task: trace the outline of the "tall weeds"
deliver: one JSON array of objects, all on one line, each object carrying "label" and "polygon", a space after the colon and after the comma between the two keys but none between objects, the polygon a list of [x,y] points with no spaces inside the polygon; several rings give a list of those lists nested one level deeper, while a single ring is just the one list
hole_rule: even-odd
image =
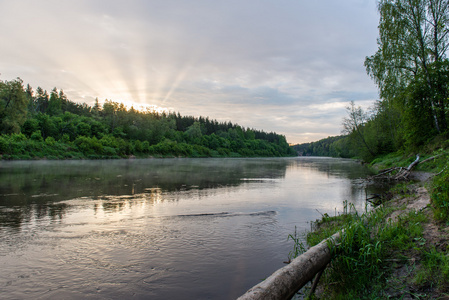
[{"label": "tall weeds", "polygon": [[[424,215],[414,211],[400,218],[395,223],[386,217],[392,212],[391,208],[380,207],[360,215],[352,205],[344,202],[344,215],[332,217],[326,216],[316,222],[317,226],[316,230],[307,234],[307,242],[309,246],[313,246],[334,233],[340,230],[341,234],[341,242],[336,246],[331,248],[333,258],[320,282],[323,288],[323,298],[346,299],[372,298],[372,295],[382,296],[383,290],[387,277],[391,270],[391,265],[388,261],[398,253],[408,253],[415,250],[416,246],[422,238],[423,233],[422,224],[426,219]],[[298,253],[305,250],[297,245],[293,249],[302,249]]]},{"label": "tall weeds", "polygon": [[435,219],[442,222],[449,222],[449,170],[446,168],[442,173],[435,177],[433,181],[433,186],[431,192],[431,198],[433,206],[434,214]]}]

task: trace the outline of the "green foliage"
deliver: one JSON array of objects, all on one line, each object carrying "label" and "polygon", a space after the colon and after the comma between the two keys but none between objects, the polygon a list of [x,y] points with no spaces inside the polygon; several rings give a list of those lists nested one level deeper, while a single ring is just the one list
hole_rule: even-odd
[{"label": "green foliage", "polygon": [[[409,253],[413,251],[424,251],[423,224],[428,221],[424,213],[412,211],[398,218],[397,222],[393,222],[386,217],[392,212],[392,208],[383,206],[361,215],[354,209],[353,205],[349,205],[345,201],[343,214],[331,217],[326,214],[316,222],[314,231],[307,234],[307,243],[312,246],[327,238],[336,232],[340,231],[341,239],[338,245],[332,248],[333,258],[326,270],[321,280],[324,291],[321,297],[336,299],[358,299],[382,297],[392,265],[389,260],[398,253]],[[437,258],[432,261],[440,263],[441,267],[437,276],[440,283],[447,279],[448,272],[447,257],[436,254]],[[301,243],[295,238],[296,246],[290,254],[302,253]],[[296,233],[291,237],[297,237]],[[428,283],[428,279],[422,281]]]},{"label": "green foliage", "polygon": [[0,132],[5,134],[14,133],[20,133],[20,128],[26,120],[28,101],[22,84],[22,80],[17,79],[12,81],[7,82],[0,81]]},{"label": "green foliage", "polygon": [[443,222],[449,222],[449,170],[445,169],[443,173],[440,174],[434,178],[431,193],[431,199],[433,207],[435,220],[436,219]]},{"label": "green foliage", "polygon": [[94,137],[92,138],[84,136],[78,136],[73,143],[74,143],[83,154],[88,155],[98,154],[102,154],[103,148],[102,144]]},{"label": "green foliage", "polygon": [[294,244],[293,249],[294,250],[290,251],[288,257],[289,261],[290,261],[307,251],[307,247],[306,246],[304,242],[303,244],[303,240],[298,234],[296,226],[295,225],[295,229],[294,234],[290,234],[287,239],[288,240],[292,240]]},{"label": "green foliage", "polygon": [[381,100],[375,103],[373,107],[366,111],[352,102],[348,108],[348,114],[343,121],[344,131],[348,136],[330,144],[335,146],[340,143],[339,151],[332,153],[330,145],[325,150],[318,149],[310,151],[314,155],[321,155],[359,157],[368,162],[391,152],[415,152],[439,136],[447,136],[448,125],[449,73],[449,60],[446,55],[449,44],[449,6],[447,1],[435,1],[382,0],[377,4],[380,16],[378,46],[377,52],[365,59],[365,68],[378,87]]},{"label": "green foliage", "polygon": [[65,133],[66,134],[63,134],[59,141],[62,143],[68,144],[70,141],[70,139],[69,135]]},{"label": "green foliage", "polygon": [[54,88],[51,93],[50,96],[48,103],[47,114],[52,115],[57,115],[61,113],[62,111],[62,100],[59,96],[58,92],[56,88]]},{"label": "green foliage", "polygon": [[31,136],[33,132],[37,131],[39,128],[39,124],[38,120],[34,119],[27,119],[24,123],[21,130],[25,135],[29,137]]},{"label": "green foliage", "polygon": [[449,46],[449,41],[447,33],[449,26],[449,7],[446,2],[434,1],[381,0],[378,6],[380,15],[378,49],[376,53],[365,60],[365,65],[368,73],[378,86],[382,103],[382,109],[377,111],[372,122],[383,124],[389,124],[388,147],[394,146],[390,151],[399,150],[401,146],[407,149],[413,149],[426,143],[436,135],[444,133],[447,128],[447,103],[449,96],[449,62],[446,56],[446,51]]},{"label": "green foliage", "polygon": [[152,111],[138,111],[133,108],[127,109],[123,104],[106,100],[101,109],[97,100],[93,108],[85,104],[78,104],[67,99],[62,90],[53,89],[50,94],[38,86],[35,94],[28,84],[25,91],[19,78],[18,80],[9,82],[0,82],[0,114],[1,118],[0,131],[6,134],[23,132],[21,136],[2,136],[1,145],[2,157],[8,159],[41,157],[54,158],[114,158],[132,155],[144,156],[190,156],[194,157],[253,156],[291,156],[295,154],[282,135],[243,128],[230,122],[222,123],[205,118],[183,117],[179,114],[169,114]]},{"label": "green foliage", "polygon": [[56,140],[52,137],[48,137],[45,139],[45,143],[50,146],[54,146],[56,142]]},{"label": "green foliage", "polygon": [[346,116],[343,121],[345,136],[324,139],[317,142],[294,146],[295,150],[304,155],[347,157],[357,157],[369,162],[392,152],[414,152],[438,137],[447,136],[449,87],[449,61],[445,55],[449,46],[449,6],[446,1],[423,1],[383,0],[378,2],[378,9],[380,14],[378,48],[375,54],[366,58],[365,65],[367,72],[379,87],[381,101],[374,102],[374,106],[365,111],[351,102]]},{"label": "green foliage", "polygon": [[43,141],[43,138],[40,130],[37,130],[32,133],[30,138],[32,139],[30,140],[37,141]]},{"label": "green foliage", "polygon": [[377,169],[386,169],[391,167],[404,166],[403,163],[403,154],[399,152],[393,152],[383,156],[380,156],[372,161],[371,164],[372,166],[376,166]]},{"label": "green foliage", "polygon": [[347,144],[350,140],[345,136],[337,136],[333,137],[329,137],[315,142],[300,144],[292,146],[292,147],[299,155],[304,156],[319,156],[340,157],[344,157],[348,158],[356,155],[355,152],[352,152]]},{"label": "green foliage", "polygon": [[0,154],[10,153],[10,145],[7,136],[0,136]]},{"label": "green foliage", "polygon": [[202,128],[201,124],[197,121],[187,128],[186,132],[185,132],[191,141],[195,143],[200,143],[200,140],[203,134],[202,131],[203,131]]},{"label": "green foliage", "polygon": [[429,250],[423,251],[423,263],[421,267],[417,272],[413,279],[414,283],[418,286],[423,287],[431,285],[437,287],[441,290],[447,290],[449,287],[449,258],[446,253],[441,252],[436,250],[434,246]]},{"label": "green foliage", "polygon": [[370,239],[368,229],[360,222],[356,222],[345,228],[342,239],[342,247],[338,249],[339,253],[332,262],[333,271],[330,277],[336,280],[340,278],[339,282],[340,288],[344,293],[351,290],[356,289],[364,290],[372,279],[382,276],[380,266],[384,255],[381,242]]}]

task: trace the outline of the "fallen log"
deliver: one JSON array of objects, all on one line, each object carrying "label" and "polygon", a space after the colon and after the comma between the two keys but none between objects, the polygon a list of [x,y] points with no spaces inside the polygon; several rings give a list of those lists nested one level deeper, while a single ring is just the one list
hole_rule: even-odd
[{"label": "fallen log", "polygon": [[424,163],[431,160],[435,159],[441,156],[442,156],[442,154],[438,154],[438,155],[433,156],[426,159],[420,162],[420,163]]},{"label": "fallen log", "polygon": [[406,180],[410,174],[411,170],[419,163],[420,156],[418,154],[416,158],[407,168],[401,168],[399,172],[395,175],[393,177],[394,180]]},{"label": "fallen log", "polygon": [[420,156],[418,154],[417,156],[414,162],[413,162],[408,166],[406,170],[409,171],[411,171],[412,168],[419,163]]},{"label": "fallen log", "polygon": [[379,171],[379,173],[371,177],[377,178],[375,177],[381,177],[387,174],[389,174],[396,170],[400,169],[398,168],[388,168],[390,169],[386,169]]},{"label": "fallen log", "polygon": [[[421,156],[417,155],[415,161],[412,162],[407,168],[399,167],[395,167],[384,170],[381,170],[379,174],[372,176],[372,178],[390,179],[397,180],[406,180],[415,166],[420,163],[419,161],[420,157]],[[394,175],[391,175],[391,174],[396,171],[398,172]],[[424,162],[429,160],[432,158],[430,158],[422,162]]]},{"label": "fallen log", "polygon": [[313,279],[315,275],[324,269],[331,260],[331,251],[330,247],[337,245],[340,239],[340,233],[338,232],[329,238],[324,240],[290,262],[290,264],[276,271],[270,276],[262,282],[253,287],[237,300],[244,300],[269,299],[276,300],[291,299],[302,287]]},{"label": "fallen log", "polygon": [[[394,167],[382,170],[380,170],[378,174],[370,177],[371,178],[377,179],[398,180],[396,181],[403,180],[407,180],[414,167],[419,164],[422,164],[440,157],[443,154],[440,154],[433,156],[421,161],[419,161],[420,157],[418,154],[416,158],[407,168],[399,167]],[[393,175],[391,174],[396,173]]]}]

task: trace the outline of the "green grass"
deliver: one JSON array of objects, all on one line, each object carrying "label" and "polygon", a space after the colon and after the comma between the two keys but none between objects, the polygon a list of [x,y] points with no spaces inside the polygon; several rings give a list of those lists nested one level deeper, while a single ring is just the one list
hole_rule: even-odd
[{"label": "green grass", "polygon": [[404,158],[404,154],[401,152],[395,152],[376,158],[369,164],[379,170],[383,169],[387,169],[391,167],[398,167],[405,166],[406,163]]},{"label": "green grass", "polygon": [[440,290],[448,290],[449,286],[449,258],[447,254],[436,250],[434,246],[429,250],[423,250],[422,252],[423,256],[422,265],[417,271],[413,279],[414,284],[420,287],[433,286]]},{"label": "green grass", "polygon": [[423,171],[433,172],[437,173],[441,171],[447,164],[447,160],[449,156],[449,149],[445,146],[441,145],[438,147],[430,147],[424,148],[419,151],[415,153],[405,153],[400,151],[388,154],[377,158],[373,160],[370,164],[371,167],[376,170],[381,170],[390,168],[395,167],[406,167],[416,159],[416,155],[419,154],[421,162],[431,157],[438,156],[436,159],[428,161],[425,163],[417,165],[416,170]]},{"label": "green grass", "polygon": [[[343,214],[332,217],[326,214],[320,219],[313,222],[312,231],[306,234],[307,245],[311,247],[339,231],[343,234],[339,247],[333,249],[333,258],[320,281],[322,288],[320,299],[381,299],[390,298],[391,294],[403,295],[408,294],[417,299],[430,299],[434,296],[449,296],[449,249],[436,249],[424,236],[424,224],[436,221],[444,228],[449,224],[449,169],[448,165],[449,153],[449,140],[438,141],[420,150],[420,161],[436,156],[433,160],[418,164],[416,170],[438,173],[431,182],[426,183],[431,197],[431,210],[413,211],[399,217],[395,223],[387,219],[391,212],[401,210],[405,207],[393,207],[388,203],[372,211],[361,214],[345,201]],[[394,167],[406,167],[416,159],[416,153],[408,154],[397,152],[375,159],[370,166],[374,169],[379,170]],[[388,191],[397,197],[416,197],[408,182],[401,182]],[[290,252],[291,257],[301,254],[306,248],[302,239],[298,238],[296,233],[289,238],[295,243],[294,250]],[[402,270],[399,276],[397,270]]]},{"label": "green grass", "polygon": [[[324,288],[322,299],[375,299],[384,297],[384,289],[392,270],[392,264],[388,261],[393,258],[401,257],[406,258],[410,253],[417,254],[423,252],[423,224],[428,220],[422,212],[413,211],[399,218],[397,222],[388,221],[387,217],[394,209],[390,207],[380,207],[364,214],[360,214],[354,210],[353,206],[345,204],[345,213],[339,216],[332,217],[326,216],[316,222],[316,230],[307,234],[307,245],[312,246],[340,230],[342,239],[337,248],[332,248],[333,260],[326,270],[321,280],[321,284]],[[295,245],[296,249],[300,249],[299,254],[304,250],[304,245]],[[296,242],[300,240],[291,238]]]},{"label": "green grass", "polygon": [[444,172],[434,178],[432,183],[431,194],[432,207],[433,209],[435,219],[441,222],[449,223],[449,170],[445,168]]},{"label": "green grass", "polygon": [[288,258],[289,260],[290,261],[300,255],[307,251],[307,247],[303,242],[303,240],[299,234],[298,234],[296,226],[295,225],[295,229],[294,234],[291,234],[289,235],[287,240],[292,240],[294,244],[293,246],[293,250],[289,252]]},{"label": "green grass", "polygon": [[[428,158],[435,157],[435,158],[424,163],[417,164],[416,170],[430,172],[437,174],[429,185],[429,189],[431,193],[432,207],[435,219],[441,222],[449,223],[449,170],[448,166],[449,154],[449,141],[446,140],[442,142],[438,140],[431,144],[425,148],[421,149],[420,158],[421,162]],[[405,155],[399,152],[395,152],[376,159],[371,163],[371,167],[378,170],[385,169],[391,167],[407,167],[414,159],[414,155]],[[412,196],[409,192],[407,187],[409,183],[405,182],[398,185],[391,191],[405,196]]]}]

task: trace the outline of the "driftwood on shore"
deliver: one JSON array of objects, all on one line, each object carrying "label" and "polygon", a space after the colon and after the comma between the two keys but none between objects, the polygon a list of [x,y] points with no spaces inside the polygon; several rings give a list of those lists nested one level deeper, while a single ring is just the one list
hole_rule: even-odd
[{"label": "driftwood on shore", "polygon": [[[388,179],[397,180],[407,180],[412,170],[416,165],[420,163],[419,161],[420,157],[418,154],[416,158],[407,168],[399,167],[395,167],[383,170],[380,171],[379,174],[372,176],[372,178]],[[436,158],[434,157],[424,160],[423,162]]]},{"label": "driftwood on shore", "polygon": [[[398,180],[408,180],[413,168],[420,164],[433,160],[441,156],[441,154],[427,158],[427,159],[420,161],[419,162],[420,157],[418,154],[416,158],[407,168],[401,167],[394,167],[387,169],[379,171],[379,174],[373,176],[370,178],[379,179]],[[434,174],[437,175],[439,174]]]},{"label": "driftwood on shore", "polygon": [[249,290],[245,294],[238,298],[238,300],[275,299],[277,300],[290,299],[306,284],[312,280],[317,274],[317,280],[320,273],[327,265],[331,260],[331,252],[330,247],[337,244],[340,239],[340,233],[336,233],[328,239],[324,240],[290,262],[290,264],[278,270],[266,279]]}]

